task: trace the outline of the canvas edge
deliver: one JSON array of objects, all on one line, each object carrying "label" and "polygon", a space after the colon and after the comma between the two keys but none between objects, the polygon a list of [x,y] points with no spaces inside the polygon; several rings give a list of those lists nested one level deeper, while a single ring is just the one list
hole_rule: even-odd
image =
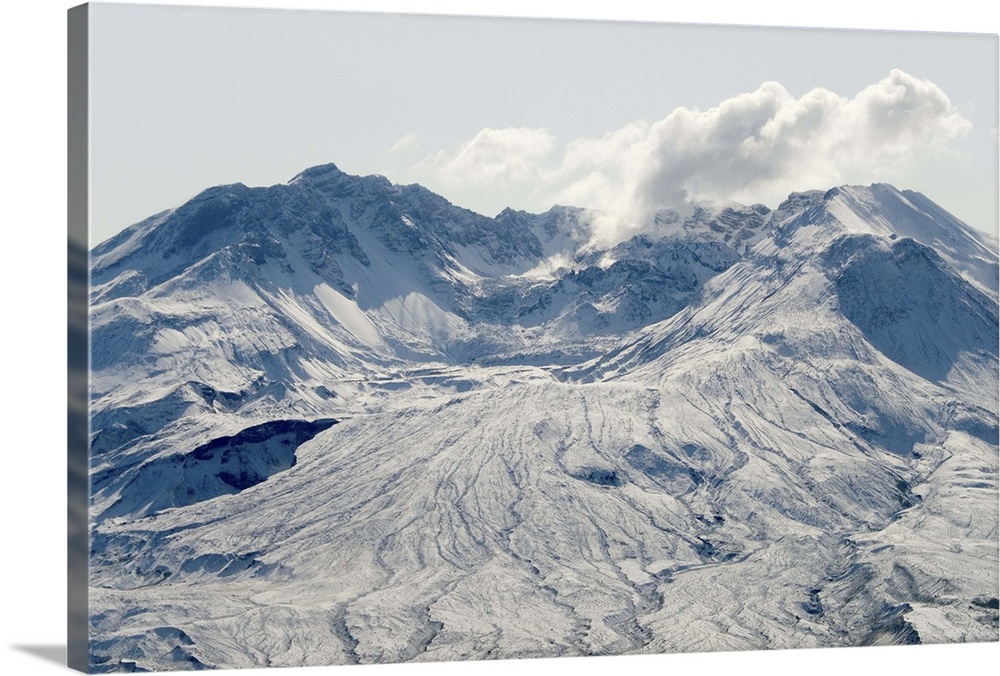
[{"label": "canvas edge", "polygon": [[[88,582],[89,547],[88,528],[89,486],[87,474],[89,463],[89,324],[87,300],[89,293],[89,102],[88,95],[89,5],[83,4],[67,10],[67,73],[68,77],[67,126],[68,319],[67,351],[68,375],[68,499],[67,664],[69,668],[89,673],[89,605]],[[1000,44],[1000,34],[984,34],[993,39],[995,50]],[[794,26],[761,26],[763,28],[800,29]],[[541,20],[573,20],[569,19],[536,17]],[[684,653],[659,653],[660,657]],[[461,15],[450,15],[455,18],[466,18]],[[463,662],[474,665],[481,662]],[[336,12],[340,10],[318,10]]]},{"label": "canvas edge", "polygon": [[88,288],[89,186],[88,101],[89,7],[85,4],[67,10],[67,279],[67,469],[67,559],[67,667],[88,672],[88,540],[87,529],[88,489],[89,353]]}]

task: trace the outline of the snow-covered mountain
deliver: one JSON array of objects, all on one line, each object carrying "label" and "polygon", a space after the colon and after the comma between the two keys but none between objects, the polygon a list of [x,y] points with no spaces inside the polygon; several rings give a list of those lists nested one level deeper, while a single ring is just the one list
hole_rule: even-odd
[{"label": "snow-covered mountain", "polygon": [[731,206],[659,213],[636,236],[607,249],[594,249],[594,215],[568,206],[535,215],[508,209],[492,219],[461,209],[421,187],[350,175],[328,164],[269,188],[221,186],[134,226],[91,251],[91,656],[96,670],[257,666],[997,639],[998,244],[950,216],[922,195],[881,185],[794,194],[777,208]]}]

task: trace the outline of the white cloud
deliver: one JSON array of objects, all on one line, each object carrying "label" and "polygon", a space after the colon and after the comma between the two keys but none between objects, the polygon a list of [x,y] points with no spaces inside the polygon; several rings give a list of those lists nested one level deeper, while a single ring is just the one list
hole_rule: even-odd
[{"label": "white cloud", "polygon": [[498,183],[508,185],[537,180],[543,172],[542,168],[555,147],[555,136],[545,129],[518,128],[492,129],[486,127],[452,154],[443,151],[423,159],[423,166],[448,183],[477,185]]},{"label": "white cloud", "polygon": [[419,137],[413,132],[409,132],[397,140],[387,152],[392,153],[413,149],[419,146]]},{"label": "white cloud", "polygon": [[484,129],[455,152],[442,151],[424,159],[419,171],[452,190],[492,191],[528,201],[515,207],[539,209],[557,203],[589,207],[605,212],[600,231],[606,243],[626,236],[644,225],[652,210],[668,207],[684,209],[691,201],[726,200],[774,205],[793,191],[828,188],[846,181],[867,182],[890,180],[908,165],[947,150],[950,141],[969,132],[971,127],[937,85],[896,70],[850,99],[819,87],[796,99],[778,83],[765,82],[756,91],[735,96],[710,109],[677,108],[660,121],[632,123],[598,138],[571,139],[558,149],[554,135],[545,129]]}]

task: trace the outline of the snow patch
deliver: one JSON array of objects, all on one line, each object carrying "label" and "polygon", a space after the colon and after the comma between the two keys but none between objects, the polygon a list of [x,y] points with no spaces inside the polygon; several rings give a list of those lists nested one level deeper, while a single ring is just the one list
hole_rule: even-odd
[{"label": "snow patch", "polygon": [[363,311],[361,311],[356,302],[347,298],[325,284],[320,284],[313,288],[314,293],[333,318],[359,340],[370,347],[384,347],[385,345],[375,326]]}]

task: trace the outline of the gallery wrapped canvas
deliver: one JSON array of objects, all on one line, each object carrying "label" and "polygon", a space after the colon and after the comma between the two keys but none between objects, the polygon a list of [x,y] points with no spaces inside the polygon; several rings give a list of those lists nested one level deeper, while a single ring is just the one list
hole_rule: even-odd
[{"label": "gallery wrapped canvas", "polygon": [[998,637],[998,451],[997,36],[904,33],[93,4],[70,10],[69,455],[70,483],[69,657],[72,667],[94,673],[996,641]]}]

